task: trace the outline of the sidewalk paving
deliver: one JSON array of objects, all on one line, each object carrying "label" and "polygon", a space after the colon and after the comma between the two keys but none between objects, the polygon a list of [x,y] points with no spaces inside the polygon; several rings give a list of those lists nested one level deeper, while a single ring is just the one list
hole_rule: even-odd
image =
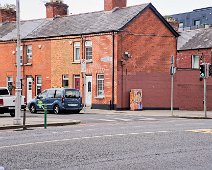
[{"label": "sidewalk paving", "polygon": [[[85,108],[87,109],[81,111],[82,113],[87,114],[116,114],[133,115],[137,115],[147,117],[164,117],[183,118],[198,119],[212,119],[212,111],[207,111],[207,118],[205,116],[205,115],[204,111],[190,111],[174,110],[173,115],[172,117],[171,112],[170,110],[149,110],[135,111],[123,110],[119,111],[113,110],[107,110],[93,109]],[[48,116],[47,121],[47,127],[50,126],[61,126],[79,124],[81,120],[72,120],[63,118],[58,115],[58,119],[54,116]],[[9,129],[16,129],[23,128],[23,122],[21,122],[21,125],[13,125],[13,122],[14,118],[10,117],[11,116],[4,114],[6,115],[0,115],[0,130]],[[39,116],[26,114],[26,127],[44,127],[44,120],[43,116]],[[23,121],[23,117],[21,117],[21,121]]]},{"label": "sidewalk paving", "polygon": [[[14,125],[13,122],[14,118],[9,116],[6,116],[6,113],[5,116],[1,115],[0,116],[0,130],[13,129],[18,129],[23,128],[23,116],[21,116],[21,125]],[[81,121],[79,120],[72,120],[58,117],[58,118],[53,117],[49,116],[48,115],[47,122],[47,127],[50,126],[58,126],[73,125],[81,123]],[[44,120],[43,116],[33,116],[26,114],[26,121],[25,126],[26,128],[37,127],[44,127]]]},{"label": "sidewalk paving", "polygon": [[91,109],[86,109],[85,112],[83,110],[82,113],[105,114],[118,114],[133,115],[146,116],[159,117],[174,117],[185,118],[189,118],[198,119],[196,118],[203,119],[212,119],[212,111],[207,111],[207,117],[205,117],[205,115],[204,111],[196,111],[178,110],[174,110],[173,112],[173,116],[172,115],[170,110],[146,110],[138,111],[122,110],[116,111],[118,110],[109,110]]}]

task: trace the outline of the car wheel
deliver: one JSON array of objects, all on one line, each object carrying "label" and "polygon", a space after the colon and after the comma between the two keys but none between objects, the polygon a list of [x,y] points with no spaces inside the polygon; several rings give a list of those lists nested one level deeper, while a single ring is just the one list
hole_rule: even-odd
[{"label": "car wheel", "polygon": [[59,114],[60,112],[60,110],[59,105],[55,105],[53,108],[54,115],[55,114]]},{"label": "car wheel", "polygon": [[35,105],[36,104],[31,104],[29,109],[31,113],[36,113],[37,111]]},{"label": "car wheel", "polygon": [[13,117],[15,117],[15,112],[13,111],[14,112],[10,112],[10,116]]}]

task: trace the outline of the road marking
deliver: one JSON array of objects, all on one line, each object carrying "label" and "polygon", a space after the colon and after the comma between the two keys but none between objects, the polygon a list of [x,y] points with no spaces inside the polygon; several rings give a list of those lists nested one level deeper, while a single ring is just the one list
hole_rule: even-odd
[{"label": "road marking", "polygon": [[74,131],[80,132],[83,130],[76,130]]},{"label": "road marking", "polygon": [[117,120],[105,119],[96,119],[99,120],[104,121],[113,122]]},{"label": "road marking", "polygon": [[118,118],[112,118],[114,119],[124,121],[132,121],[132,119],[128,119]]},{"label": "road marking", "polygon": [[135,135],[150,134],[157,133],[160,131],[155,131],[157,132],[147,132],[135,133],[119,134],[110,134],[99,136],[88,136],[77,138],[60,139],[56,140],[43,141],[37,142],[25,143],[13,145],[0,146],[0,149],[10,148],[19,147],[34,145],[42,144],[53,143],[61,142],[70,141],[76,140],[89,139],[98,138],[113,137],[124,136],[131,135]]},{"label": "road marking", "polygon": [[168,131],[158,131],[158,133],[166,133],[170,131]]},{"label": "road marking", "polygon": [[154,132],[143,132],[141,133],[149,134],[156,133]]},{"label": "road marking", "polygon": [[192,130],[185,130],[187,131],[197,133],[203,133],[208,134],[212,134],[212,129],[196,129]]},{"label": "road marking", "polygon": [[139,135],[139,133],[129,133],[132,135]]}]

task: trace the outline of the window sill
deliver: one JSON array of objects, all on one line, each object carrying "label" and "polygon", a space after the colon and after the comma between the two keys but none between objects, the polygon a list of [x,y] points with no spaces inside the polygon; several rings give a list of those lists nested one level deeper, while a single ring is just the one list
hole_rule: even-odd
[{"label": "window sill", "polygon": [[73,64],[80,64],[80,61],[75,61],[73,62],[71,63]]},{"label": "window sill", "polygon": [[104,99],[104,96],[96,96],[95,99]]},{"label": "window sill", "polygon": [[[32,63],[27,63],[25,64],[20,64],[20,66],[32,66]],[[17,64],[13,64],[16,66],[17,66]]]},{"label": "window sill", "polygon": [[93,61],[91,60],[86,60],[86,64],[93,63]]},{"label": "window sill", "polygon": [[33,64],[31,63],[27,63],[23,65],[27,66],[31,66]]}]

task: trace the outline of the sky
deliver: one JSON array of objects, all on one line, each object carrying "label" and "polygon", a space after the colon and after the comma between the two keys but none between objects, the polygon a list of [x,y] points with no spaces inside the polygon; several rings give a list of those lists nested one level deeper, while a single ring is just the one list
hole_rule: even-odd
[{"label": "sky", "polygon": [[[212,0],[128,0],[127,2],[127,6],[138,5],[143,3],[147,3],[151,2],[162,15],[168,15],[186,12],[189,12],[195,9],[203,8],[208,7],[212,7]],[[45,7],[44,3],[45,4],[48,0],[19,0],[20,2],[20,10],[21,20],[28,20],[32,19],[45,18],[46,16]],[[100,11],[104,9],[104,0],[64,0],[64,4],[65,2],[69,7],[69,14],[74,14],[90,12],[96,11]],[[0,3],[2,6],[7,3],[8,4],[16,4],[16,0],[0,0]]]}]

